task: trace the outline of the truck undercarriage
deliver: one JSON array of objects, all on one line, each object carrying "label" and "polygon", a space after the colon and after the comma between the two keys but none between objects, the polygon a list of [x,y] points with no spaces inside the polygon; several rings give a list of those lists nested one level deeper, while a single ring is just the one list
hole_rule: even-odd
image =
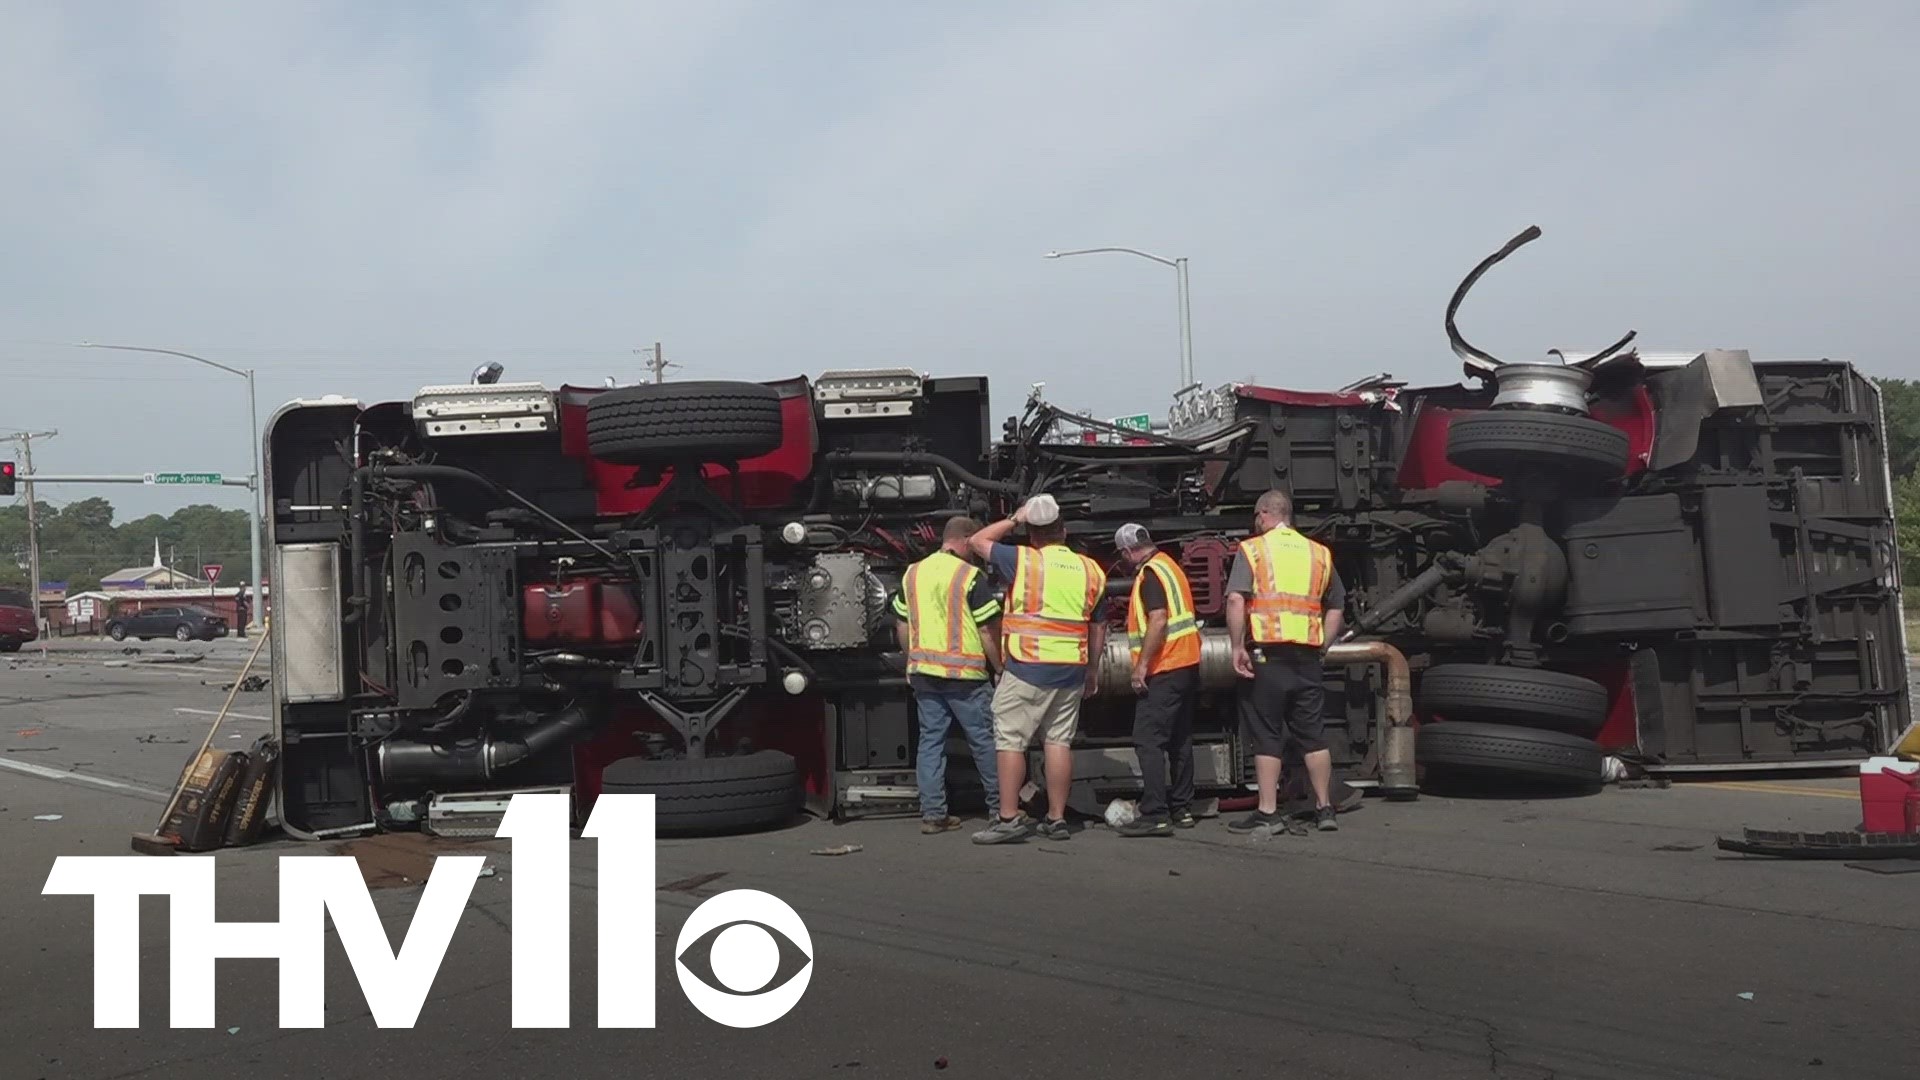
[{"label": "truck undercarriage", "polygon": [[[1470,384],[1415,389],[1383,375],[1326,394],[1237,385],[1186,394],[1173,405],[1165,434],[1124,430],[1064,412],[1035,395],[995,435],[985,379],[892,370],[841,372],[768,384],[692,382],[589,388],[486,382],[426,388],[409,401],[306,400],[280,410],[267,436],[280,809],[289,833],[312,838],[372,827],[456,831],[493,818],[505,791],[566,788],[582,816],[602,790],[655,792],[663,832],[778,825],[801,807],[840,815],[915,807],[913,711],[887,603],[908,564],[936,549],[942,521],[957,513],[989,521],[1041,490],[1059,499],[1075,546],[1112,568],[1116,595],[1129,586],[1111,547],[1115,527],[1137,520],[1187,569],[1205,631],[1195,772],[1204,792],[1240,793],[1252,773],[1231,709],[1234,682],[1221,625],[1227,568],[1260,493],[1278,487],[1293,496],[1297,527],[1333,549],[1357,640],[1387,642],[1411,666],[1419,764],[1427,773],[1597,784],[1604,755],[1667,770],[1833,765],[1882,750],[1911,719],[1879,390],[1847,362],[1754,361],[1734,350],[1666,358],[1615,348],[1550,364],[1502,364],[1459,337],[1453,313],[1478,275],[1531,237],[1525,233],[1461,283],[1446,322]],[[1341,650],[1327,668],[1327,728],[1340,774],[1357,784],[1381,783],[1395,678],[1380,650]],[[1124,636],[1115,635],[1084,713],[1075,769],[1091,799],[1137,790]]]}]

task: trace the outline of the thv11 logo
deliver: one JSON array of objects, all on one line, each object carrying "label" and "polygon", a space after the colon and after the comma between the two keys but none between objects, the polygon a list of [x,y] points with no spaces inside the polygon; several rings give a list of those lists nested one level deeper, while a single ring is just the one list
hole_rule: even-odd
[{"label": "thv11 logo", "polygon": [[[222,958],[278,959],[280,1022],[285,1029],[324,1026],[325,919],[330,917],[377,1025],[410,1029],[416,1021],[484,864],[485,856],[438,856],[398,953],[393,951],[357,862],[352,856],[282,856],[279,861],[279,922],[215,922],[215,861],[205,858],[162,859],[132,856],[57,857],[42,894],[94,896],[94,1027],[139,1027],[139,896],[169,896],[170,1027],[213,1027],[215,960]],[[690,914],[677,936],[675,968],[682,991],[699,1011],[721,1024],[747,1029],[771,1023],[792,1010],[806,991],[814,965],[813,945],[804,921],[788,904],[765,892],[742,889],[711,896]],[[496,834],[512,841],[511,928],[512,1023],[515,1028],[566,1028],[570,1024],[569,795],[515,794]],[[598,1027],[653,1028],[656,1002],[655,806],[652,794],[606,794],[598,799],[582,834],[598,841]]]}]

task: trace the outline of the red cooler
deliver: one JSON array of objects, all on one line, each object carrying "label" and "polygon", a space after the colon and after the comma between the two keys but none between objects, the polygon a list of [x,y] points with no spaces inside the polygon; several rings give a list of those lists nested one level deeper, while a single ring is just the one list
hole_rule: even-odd
[{"label": "red cooler", "polygon": [[1920,762],[1910,762],[1890,757],[1873,757],[1862,764],[1860,775],[1863,830],[1869,833],[1920,833]]}]

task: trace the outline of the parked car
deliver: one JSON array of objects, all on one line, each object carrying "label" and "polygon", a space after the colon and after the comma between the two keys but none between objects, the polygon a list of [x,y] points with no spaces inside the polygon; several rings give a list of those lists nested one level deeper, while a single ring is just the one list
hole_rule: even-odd
[{"label": "parked car", "polygon": [[202,640],[210,641],[228,635],[228,626],[225,619],[201,608],[188,607],[156,607],[113,619],[107,625],[107,633],[115,642],[134,636],[143,641],[158,637],[172,637],[179,641]]},{"label": "parked car", "polygon": [[37,624],[29,598],[23,590],[0,589],[0,653],[18,652],[23,644],[37,639]]}]

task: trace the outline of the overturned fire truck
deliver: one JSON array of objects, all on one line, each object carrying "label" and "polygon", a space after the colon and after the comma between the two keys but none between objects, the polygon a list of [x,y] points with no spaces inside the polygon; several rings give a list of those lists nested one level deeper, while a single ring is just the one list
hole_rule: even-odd
[{"label": "overturned fire truck", "polygon": [[[652,792],[663,833],[774,827],[807,810],[845,815],[914,809],[914,716],[887,602],[907,566],[937,547],[940,524],[955,512],[992,520],[1035,491],[1058,498],[1077,546],[1118,571],[1110,539],[1120,522],[1142,521],[1189,572],[1206,634],[1195,764],[1202,790],[1240,793],[1252,776],[1230,705],[1234,682],[1220,621],[1227,568],[1258,494],[1277,486],[1294,497],[1297,527],[1330,545],[1347,586],[1354,638],[1328,657],[1328,733],[1343,777],[1407,797],[1422,772],[1595,784],[1608,754],[1656,771],[1833,766],[1880,751],[1911,719],[1880,393],[1845,361],[1753,361],[1740,350],[1640,356],[1629,343],[1545,363],[1502,363],[1466,342],[1453,317],[1477,277],[1538,233],[1530,229],[1476,268],[1455,293],[1444,323],[1468,383],[1417,389],[1383,375],[1328,393],[1234,385],[1179,398],[1165,433],[1088,444],[1069,432],[1103,427],[1033,397],[995,436],[986,379],[876,369],[760,383],[687,382],[587,388],[499,382],[497,370],[402,401],[298,400],[274,416],[266,440],[272,551],[275,728],[282,742],[279,806],[287,832],[304,839],[393,827],[489,833],[510,791],[569,790],[582,818],[601,791]],[[1124,637],[1116,633],[1083,720],[1075,774],[1097,798],[1137,789]]]}]

